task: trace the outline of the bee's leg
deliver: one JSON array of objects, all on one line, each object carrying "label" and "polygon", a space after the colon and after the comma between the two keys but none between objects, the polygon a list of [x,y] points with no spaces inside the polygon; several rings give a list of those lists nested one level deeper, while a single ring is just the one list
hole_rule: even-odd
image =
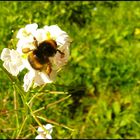
[{"label": "bee's leg", "polygon": [[61,58],[63,58],[65,54],[59,50],[57,48],[56,52],[57,51],[61,54]]},{"label": "bee's leg", "polygon": [[49,77],[51,72],[52,71],[51,64],[52,63],[48,63],[45,71],[48,75]]},{"label": "bee's leg", "polygon": [[33,36],[34,41],[34,45],[37,47],[38,46],[38,42],[36,38],[34,37]]},{"label": "bee's leg", "polygon": [[23,48],[22,51],[23,53],[27,53],[31,51],[30,48]]}]

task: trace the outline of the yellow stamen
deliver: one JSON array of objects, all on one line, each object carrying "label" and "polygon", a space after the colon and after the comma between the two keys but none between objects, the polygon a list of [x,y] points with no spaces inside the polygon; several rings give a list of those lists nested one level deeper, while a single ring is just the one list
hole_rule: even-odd
[{"label": "yellow stamen", "polygon": [[51,35],[50,32],[47,32],[46,35],[48,40],[51,39]]}]

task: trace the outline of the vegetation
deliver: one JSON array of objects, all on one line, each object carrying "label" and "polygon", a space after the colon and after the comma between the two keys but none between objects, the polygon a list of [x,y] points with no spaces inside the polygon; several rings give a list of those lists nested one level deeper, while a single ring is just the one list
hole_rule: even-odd
[{"label": "vegetation", "polygon": [[[70,139],[79,138],[140,138],[140,107],[140,49],[140,2],[126,2],[122,1],[118,2],[108,1],[104,2],[94,1],[79,1],[75,2],[65,1],[32,1],[24,2],[22,1],[8,2],[1,1],[0,4],[0,53],[6,47],[15,49],[17,41],[16,34],[19,29],[30,23],[38,23],[40,28],[46,25],[51,25],[56,24],[63,30],[67,32],[73,41],[70,48],[71,54],[68,64],[60,71],[55,82],[42,87],[30,90],[28,93],[22,93],[21,86],[23,83],[23,76],[24,72],[16,78],[9,75],[2,66],[2,61],[0,60],[0,114],[0,138],[4,139],[11,138],[34,138],[37,134],[36,130],[39,126],[38,121],[42,124],[50,123],[55,126],[53,129],[52,137],[57,139],[62,138],[72,138]],[[29,106],[23,101],[22,103],[21,94],[25,94],[27,102],[31,102]]]}]

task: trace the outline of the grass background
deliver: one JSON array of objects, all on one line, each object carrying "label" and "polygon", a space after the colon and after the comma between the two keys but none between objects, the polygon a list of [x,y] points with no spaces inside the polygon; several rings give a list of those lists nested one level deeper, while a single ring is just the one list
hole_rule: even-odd
[{"label": "grass background", "polygon": [[[60,72],[55,82],[56,83],[46,85],[42,90],[37,88],[29,91],[27,101],[29,101],[35,95],[37,95],[31,103],[31,107],[33,111],[40,109],[44,107],[46,108],[36,112],[35,115],[44,118],[38,120],[43,124],[50,123],[55,126],[52,135],[53,138],[134,138],[140,138],[140,2],[125,2],[97,1],[93,2],[87,1],[79,1],[75,2],[65,1],[36,1],[38,2],[30,1],[26,2],[22,1],[8,1],[0,1],[0,53],[4,47],[12,48],[16,49],[16,32],[27,24],[36,22],[41,29],[45,25],[50,25],[57,24],[62,30],[66,31],[73,40],[70,48],[71,54],[68,64]],[[37,135],[36,131],[38,124],[32,116],[30,111],[24,106],[18,91],[15,87],[16,82],[11,82],[1,67],[0,74],[0,138],[4,139],[9,138],[33,138]],[[23,84],[23,76],[26,71],[23,71],[18,77],[21,85]],[[59,93],[67,93],[71,95],[68,99],[66,94],[57,94]],[[0,65],[2,66],[2,62],[0,60]]]}]

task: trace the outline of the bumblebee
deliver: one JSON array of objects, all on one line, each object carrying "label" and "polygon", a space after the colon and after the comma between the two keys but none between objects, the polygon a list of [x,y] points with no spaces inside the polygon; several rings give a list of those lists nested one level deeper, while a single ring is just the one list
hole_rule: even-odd
[{"label": "bumblebee", "polygon": [[35,49],[31,50],[30,48],[23,48],[22,51],[24,53],[28,53],[28,60],[30,64],[35,70],[44,71],[49,75],[50,75],[51,71],[52,71],[51,66],[52,65],[49,59],[49,57],[51,57],[55,56],[56,52],[58,51],[61,55],[61,57],[64,57],[64,53],[57,49],[58,47],[56,43],[57,42],[52,39],[46,40],[38,44],[38,42],[34,36],[34,39]]}]

